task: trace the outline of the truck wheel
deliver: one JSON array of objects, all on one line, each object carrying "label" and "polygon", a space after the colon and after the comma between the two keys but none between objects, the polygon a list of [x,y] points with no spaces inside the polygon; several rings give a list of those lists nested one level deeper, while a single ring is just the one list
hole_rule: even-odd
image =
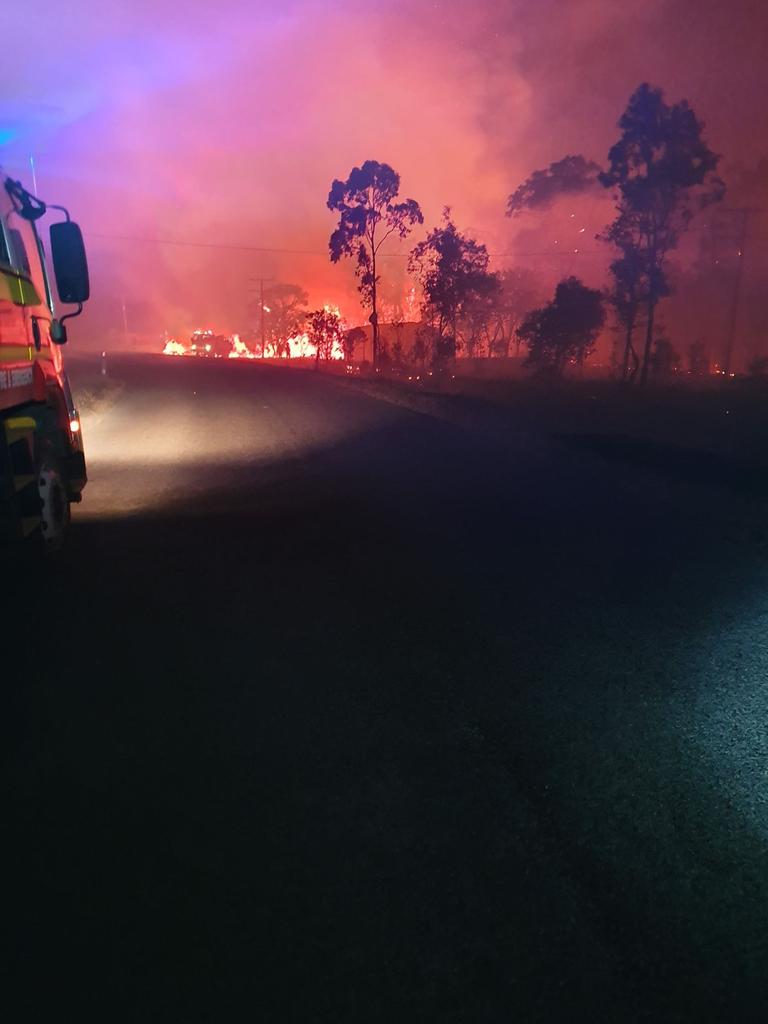
[{"label": "truck wheel", "polygon": [[41,520],[40,527],[45,553],[55,553],[62,547],[70,521],[70,505],[63,480],[54,462],[46,458],[40,465],[37,475],[38,490],[41,504]]}]

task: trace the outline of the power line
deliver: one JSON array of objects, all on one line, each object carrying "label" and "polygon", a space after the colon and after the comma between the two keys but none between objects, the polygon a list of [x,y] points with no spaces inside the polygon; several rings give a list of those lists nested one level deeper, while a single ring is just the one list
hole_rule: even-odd
[{"label": "power line", "polygon": [[[203,242],[190,240],[155,238],[94,232],[85,232],[91,238],[129,242],[141,244],[206,249],[221,251],[237,251],[281,255],[298,255],[329,258],[328,251],[255,246],[232,243]],[[560,249],[531,251],[520,251],[514,250],[488,253],[490,258],[548,257],[558,257],[562,258],[578,256],[605,257],[611,252],[608,248],[588,249],[571,249],[564,247]],[[383,255],[382,259],[408,259],[408,253],[389,253]],[[768,240],[768,236],[753,236],[751,242]],[[718,241],[737,241],[737,238],[719,238]]]},{"label": "power line", "polygon": [[261,247],[236,244],[213,243],[184,240],[178,240],[121,235],[92,232],[86,232],[88,237],[114,240],[127,241],[144,244],[150,244],[223,250],[234,250],[265,253],[273,253],[297,255],[321,255],[328,256],[327,252],[321,253],[315,250],[301,250],[282,248]]},{"label": "power line", "polygon": [[[236,251],[241,251],[274,254],[301,255],[329,258],[328,251],[294,249],[274,247],[261,247],[238,244],[206,242],[143,237],[92,232],[87,232],[87,237],[148,244]],[[606,249],[585,249],[571,250],[564,248],[560,250],[520,252],[516,251],[494,252],[487,254],[492,258],[527,256],[546,256],[569,257],[577,255],[606,255]],[[385,253],[383,259],[408,258],[409,253]]]}]

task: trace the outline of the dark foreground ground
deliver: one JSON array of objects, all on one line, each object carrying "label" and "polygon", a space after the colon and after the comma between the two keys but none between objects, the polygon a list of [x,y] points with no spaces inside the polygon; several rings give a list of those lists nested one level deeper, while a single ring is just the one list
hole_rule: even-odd
[{"label": "dark foreground ground", "polygon": [[652,445],[561,406],[518,411],[440,399],[421,414],[310,373],[253,366],[157,359],[111,361],[106,380],[85,363],[76,367],[93,479],[75,516],[70,548],[44,575],[3,587],[3,736],[9,804],[5,878],[15,943],[8,990],[23,999],[8,1020],[156,1022],[635,1021],[764,1020],[768,989],[768,573],[766,474],[753,448],[747,461],[654,438]]}]

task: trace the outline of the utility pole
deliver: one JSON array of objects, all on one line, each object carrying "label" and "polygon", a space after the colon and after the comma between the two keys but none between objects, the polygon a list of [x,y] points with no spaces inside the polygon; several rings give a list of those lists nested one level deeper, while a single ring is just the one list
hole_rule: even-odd
[{"label": "utility pole", "polygon": [[265,325],[264,286],[265,282],[269,282],[274,280],[274,278],[258,277],[260,278],[250,278],[249,281],[253,283],[258,282],[259,286],[260,318],[260,329],[262,350],[261,359],[265,358],[265,344],[266,338]]},{"label": "utility pole", "polygon": [[264,312],[265,314],[264,305],[264,282],[263,278],[260,278],[260,308],[261,330],[262,360],[265,356],[265,321]]},{"label": "utility pole", "polygon": [[737,267],[729,320],[729,324],[723,368],[725,378],[729,379],[734,344],[743,274],[744,256],[744,247],[746,240],[749,217],[752,210],[748,208],[741,208],[731,211],[741,216],[741,229],[738,236]]},{"label": "utility pole", "polygon": [[123,327],[123,335],[126,352],[129,348],[128,335],[128,325],[125,299],[123,295],[121,298],[121,303]]},{"label": "utility pole", "polygon": [[746,244],[748,232],[749,220],[752,215],[765,212],[762,208],[750,207],[734,208],[727,211],[739,215],[741,219],[741,228],[736,240],[738,245],[737,256],[738,260],[729,320],[729,324],[723,368],[725,379],[730,376],[731,366],[737,326],[740,299],[741,295]]}]

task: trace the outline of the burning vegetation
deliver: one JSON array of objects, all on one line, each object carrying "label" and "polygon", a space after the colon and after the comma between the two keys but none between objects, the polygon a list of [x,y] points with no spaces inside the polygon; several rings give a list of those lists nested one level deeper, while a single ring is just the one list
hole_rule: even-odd
[{"label": "burning vegetation", "polygon": [[[585,369],[631,383],[670,379],[673,375],[733,377],[744,242],[726,233],[723,244],[737,253],[729,310],[729,323],[708,329],[662,321],[670,296],[690,283],[691,272],[682,272],[672,258],[682,243],[708,249],[726,190],[718,173],[719,157],[703,139],[704,126],[685,100],[669,104],[661,90],[642,83],[631,97],[618,126],[621,133],[602,164],[584,155],[568,155],[533,173],[508,196],[506,214],[525,232],[541,232],[546,211],[565,200],[570,208],[580,200],[599,203],[601,230],[570,211],[567,231],[557,231],[551,255],[560,257],[557,276],[537,274],[528,264],[506,265],[471,233],[461,229],[446,206],[441,221],[407,252],[390,252],[425,223],[418,201],[400,196],[400,176],[390,165],[367,159],[344,180],[333,180],[326,205],[338,220],[327,247],[331,263],[349,260],[356,276],[365,318],[364,325],[348,325],[334,305],[310,311],[307,291],[298,284],[261,279],[258,300],[247,308],[242,332],[223,336],[211,330],[196,330],[188,342],[167,339],[164,354],[220,358],[334,361],[408,373],[446,372],[460,360],[487,360],[492,376],[522,369],[557,377]],[[743,351],[739,362],[752,374],[766,374],[765,363]],[[598,259],[598,265],[584,263],[584,254]],[[700,235],[688,237],[694,220]],[[734,212],[722,207],[726,221]],[[680,336],[679,351],[670,338]],[[592,248],[583,248],[591,234]]]},{"label": "burning vegetation", "polygon": [[[186,343],[167,336],[162,351],[163,355],[201,358],[306,360],[353,361],[355,343],[360,337],[360,328],[347,329],[337,307],[326,305],[322,309],[297,317],[294,328],[301,326],[305,328],[283,338],[273,333],[270,337],[243,339],[239,333],[228,335],[217,333],[210,329],[196,329]],[[267,314],[272,308],[265,307]]]}]

